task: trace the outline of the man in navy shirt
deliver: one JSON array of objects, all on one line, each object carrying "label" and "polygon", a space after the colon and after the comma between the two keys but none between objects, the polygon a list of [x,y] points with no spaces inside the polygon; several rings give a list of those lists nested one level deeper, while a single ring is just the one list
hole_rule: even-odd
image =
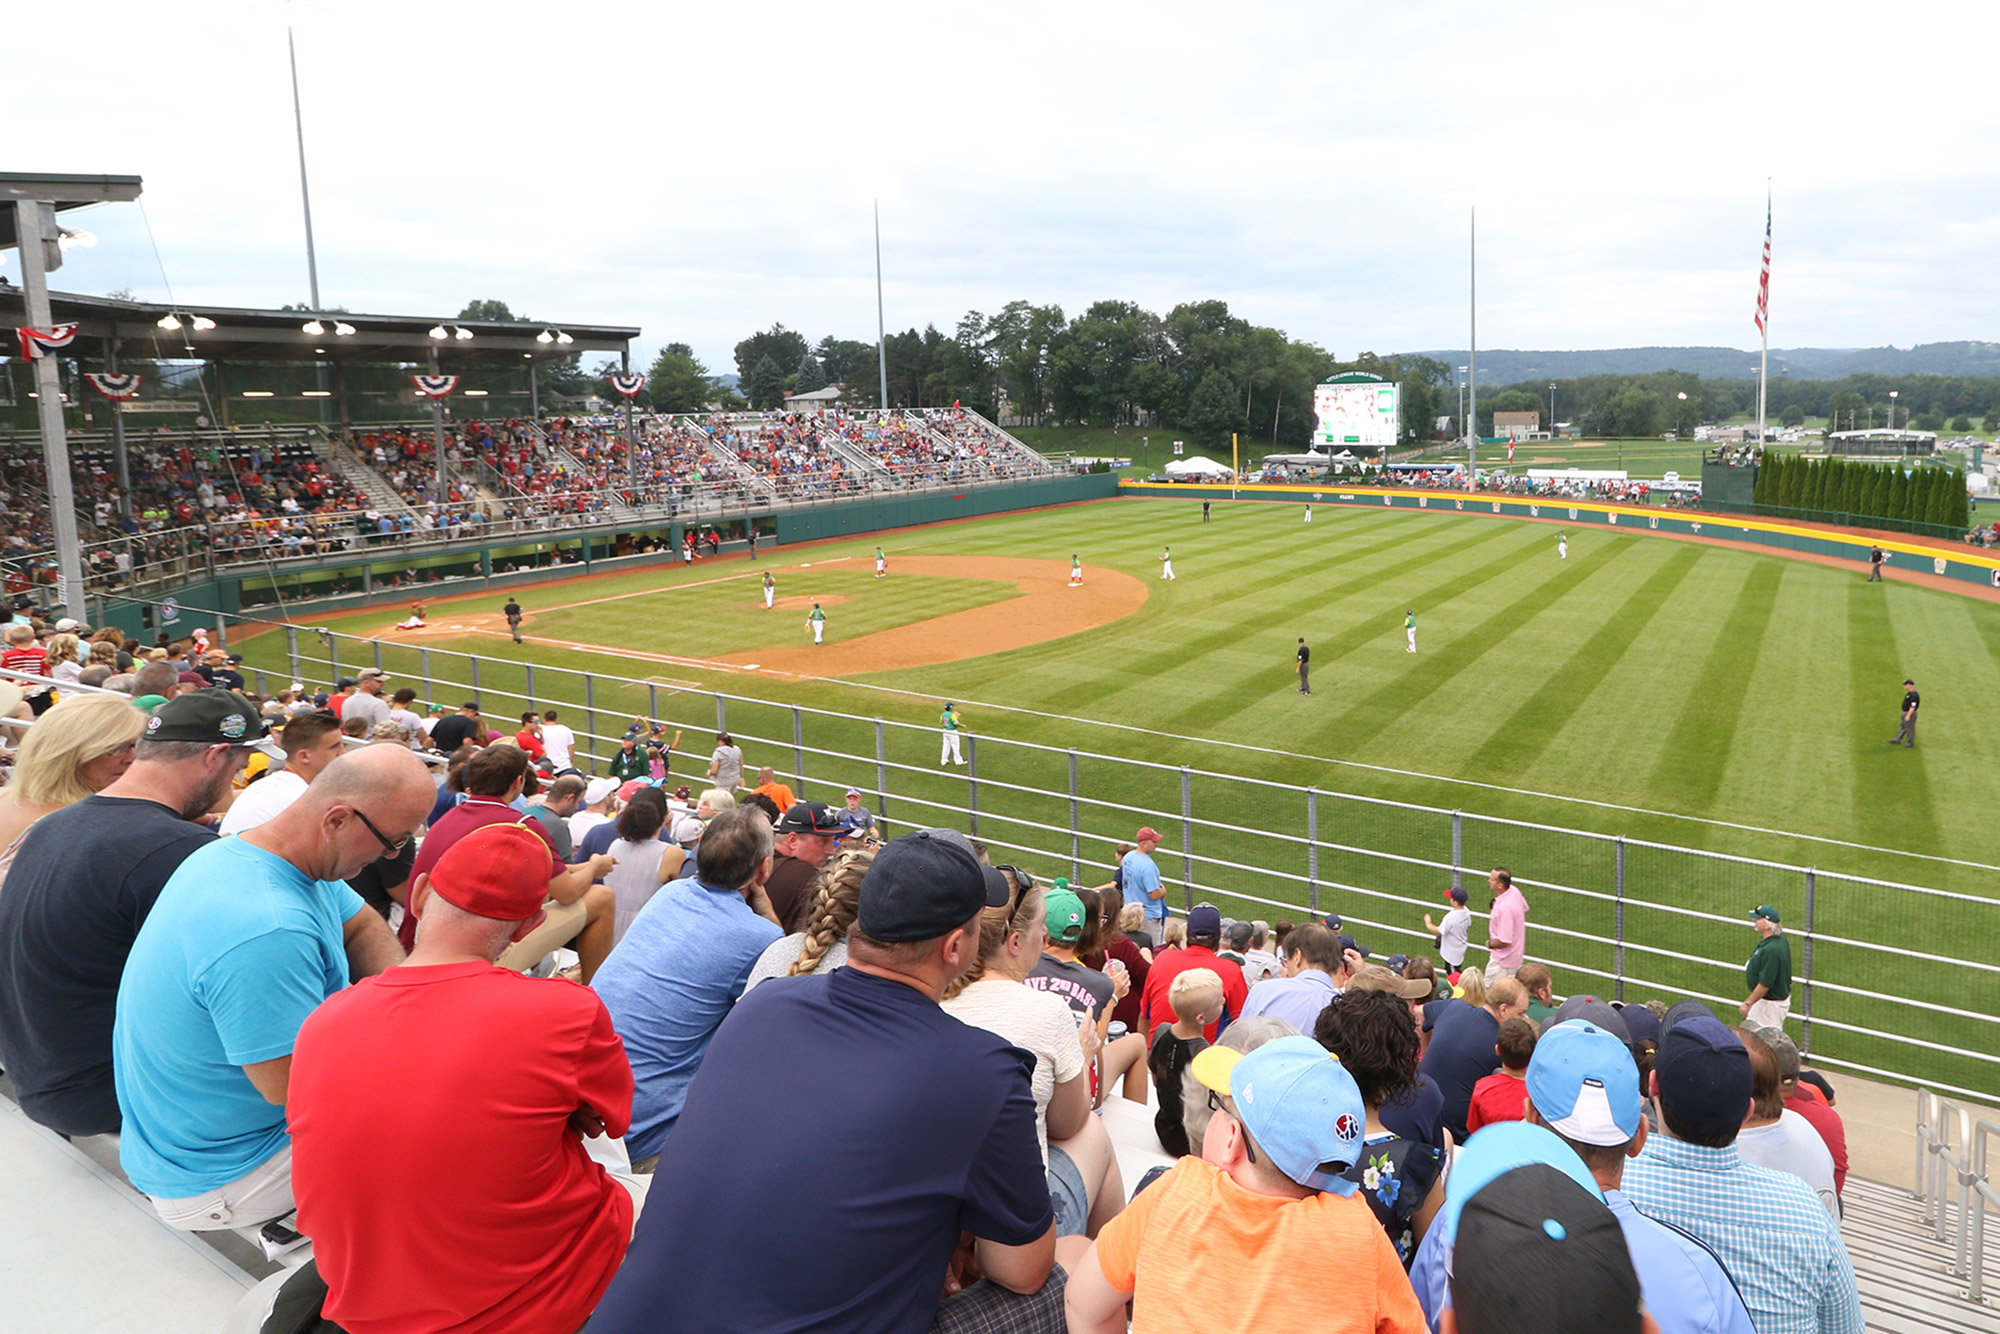
[{"label": "man in navy shirt", "polygon": [[1434,1080],[1444,1096],[1442,1123],[1459,1144],[1467,1139],[1466,1118],[1472,1090],[1479,1080],[1500,1068],[1496,1048],[1500,1024],[1527,1011],[1526,989],[1510,977],[1488,984],[1486,1006],[1459,1004],[1443,1007],[1434,1024],[1432,1039],[1419,1068]]},{"label": "man in navy shirt", "polygon": [[863,880],[847,966],[829,974],[772,981],[749,992],[720,1024],[652,1178],[657,1198],[678,1204],[645,1214],[621,1271],[590,1321],[591,1334],[649,1334],[652,1330],[753,1331],[788,1329],[924,1334],[948,1285],[970,1278],[972,1260],[1003,1303],[1025,1293],[1061,1302],[1054,1272],[1054,1219],[1037,1141],[1030,1057],[994,1034],[962,1024],[939,1008],[941,992],[975,959],[983,908],[1007,906],[1011,890],[953,830],[922,830],[884,845]]}]

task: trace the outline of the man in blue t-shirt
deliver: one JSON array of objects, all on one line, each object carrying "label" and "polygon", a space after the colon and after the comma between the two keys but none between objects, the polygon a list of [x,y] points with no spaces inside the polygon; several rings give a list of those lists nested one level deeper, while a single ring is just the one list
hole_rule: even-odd
[{"label": "man in blue t-shirt", "polygon": [[306,1016],[353,977],[370,976],[400,962],[404,954],[382,920],[343,881],[407,842],[421,825],[435,793],[424,764],[404,746],[370,746],[333,761],[290,808],[244,834],[212,842],[184,860],[165,886],[134,942],[118,992],[113,1041],[115,1083],[123,1121],[120,1163],[169,1225],[192,1231],[236,1228],[282,1216],[293,1208],[285,1111],[293,1043]]},{"label": "man in blue t-shirt", "polygon": [[946,1016],[937,1001],[977,952],[982,909],[1009,903],[1009,886],[952,830],[925,830],[891,841],[878,852],[863,881],[847,966],[823,975],[776,979],[743,998],[718,1030],[652,1177],[657,1197],[683,1204],[646,1212],[620,1272],[590,1322],[592,1334],[649,1334],[653,1330],[754,1331],[809,1328],[822,1334],[921,1334],[930,1328],[943,1287],[974,1258],[987,1281],[956,1300],[1033,1301],[1060,1328],[1060,1284],[1053,1283],[1054,1219],[1037,1141],[1030,1057],[999,1037]]},{"label": "man in blue t-shirt", "polygon": [[1126,902],[1137,901],[1143,908],[1145,929],[1155,947],[1163,943],[1168,907],[1159,869],[1152,855],[1162,839],[1149,825],[1138,830],[1135,840],[1137,847],[1125,854],[1121,861],[1119,880]]},{"label": "man in blue t-shirt", "polygon": [[1431,1076],[1443,1094],[1444,1106],[1441,1122],[1458,1144],[1467,1139],[1466,1118],[1472,1091],[1479,1080],[1500,1069],[1496,1048],[1499,1025],[1509,1018],[1525,1014],[1527,1002],[1526,990],[1512,978],[1503,978],[1487,985],[1487,1005],[1456,1004],[1442,1007],[1433,1026],[1433,1035],[1420,1066],[1421,1073]]},{"label": "man in blue t-shirt", "polygon": [[625,1144],[635,1163],[658,1153],[681,1113],[689,1085],[717,1029],[743,991],[749,972],[764,949],[783,934],[764,887],[772,866],[773,830],[761,810],[743,805],[718,813],[702,835],[697,874],[664,885],[644,906],[592,981],[624,1045],[634,1076],[633,1120]]}]

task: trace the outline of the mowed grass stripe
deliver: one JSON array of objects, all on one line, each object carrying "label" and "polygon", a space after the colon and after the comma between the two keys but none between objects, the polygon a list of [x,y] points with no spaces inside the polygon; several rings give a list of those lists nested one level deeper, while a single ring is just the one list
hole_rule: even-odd
[{"label": "mowed grass stripe", "polygon": [[1681,709],[1651,780],[1654,789],[1671,796],[1675,805],[1700,814],[1711,810],[1721,783],[1743,702],[1785,570],[1777,559],[1759,559],[1750,570],[1708,656],[1695,687]]},{"label": "mowed grass stripe", "polygon": [[1854,756],[1851,768],[1854,820],[1861,842],[1892,840],[1904,846],[1934,847],[1940,836],[1923,755],[1924,719],[1919,710],[1919,745],[1912,750],[1885,744],[1898,730],[1900,710],[1900,681],[1910,673],[1904,670],[1887,601],[1892,586],[1857,581],[1848,589],[1848,635],[1849,732]]},{"label": "mowed grass stripe", "polygon": [[[1594,573],[1600,561],[1582,559],[1562,562],[1525,593],[1475,625],[1458,633],[1438,650],[1423,650],[1420,626],[1418,664],[1395,681],[1384,684],[1361,701],[1339,721],[1337,733],[1348,746],[1358,749],[1395,725],[1461,673],[1469,668]],[[1640,539],[1626,536],[1604,544],[1605,559],[1611,559]]]},{"label": "mowed grass stripe", "polygon": [[1471,756],[1468,766],[1474,773],[1520,773],[1537,761],[1661,611],[1704,554],[1702,548],[1691,546],[1679,551],[1634,590],[1610,617],[1495,729],[1494,734]]}]

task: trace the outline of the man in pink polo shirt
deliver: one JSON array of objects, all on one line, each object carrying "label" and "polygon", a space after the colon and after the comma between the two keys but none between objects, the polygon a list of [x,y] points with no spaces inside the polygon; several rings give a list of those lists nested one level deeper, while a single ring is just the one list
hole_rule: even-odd
[{"label": "man in pink polo shirt", "polygon": [[1489,938],[1487,945],[1491,955],[1485,976],[1489,982],[1514,976],[1525,959],[1525,938],[1528,904],[1521,892],[1513,883],[1511,873],[1506,867],[1496,867],[1489,873],[1489,885],[1494,895],[1489,914]]}]

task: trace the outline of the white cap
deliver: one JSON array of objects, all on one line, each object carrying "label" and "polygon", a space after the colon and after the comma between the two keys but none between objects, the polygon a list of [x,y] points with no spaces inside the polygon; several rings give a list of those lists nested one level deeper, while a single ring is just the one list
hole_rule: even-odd
[{"label": "white cap", "polygon": [[705,827],[699,818],[691,815],[682,817],[673,827],[673,835],[675,842],[685,847],[692,846],[701,839],[705,831]]},{"label": "white cap", "polygon": [[597,805],[615,793],[619,786],[618,780],[608,777],[599,777],[588,780],[585,792],[585,806]]}]

